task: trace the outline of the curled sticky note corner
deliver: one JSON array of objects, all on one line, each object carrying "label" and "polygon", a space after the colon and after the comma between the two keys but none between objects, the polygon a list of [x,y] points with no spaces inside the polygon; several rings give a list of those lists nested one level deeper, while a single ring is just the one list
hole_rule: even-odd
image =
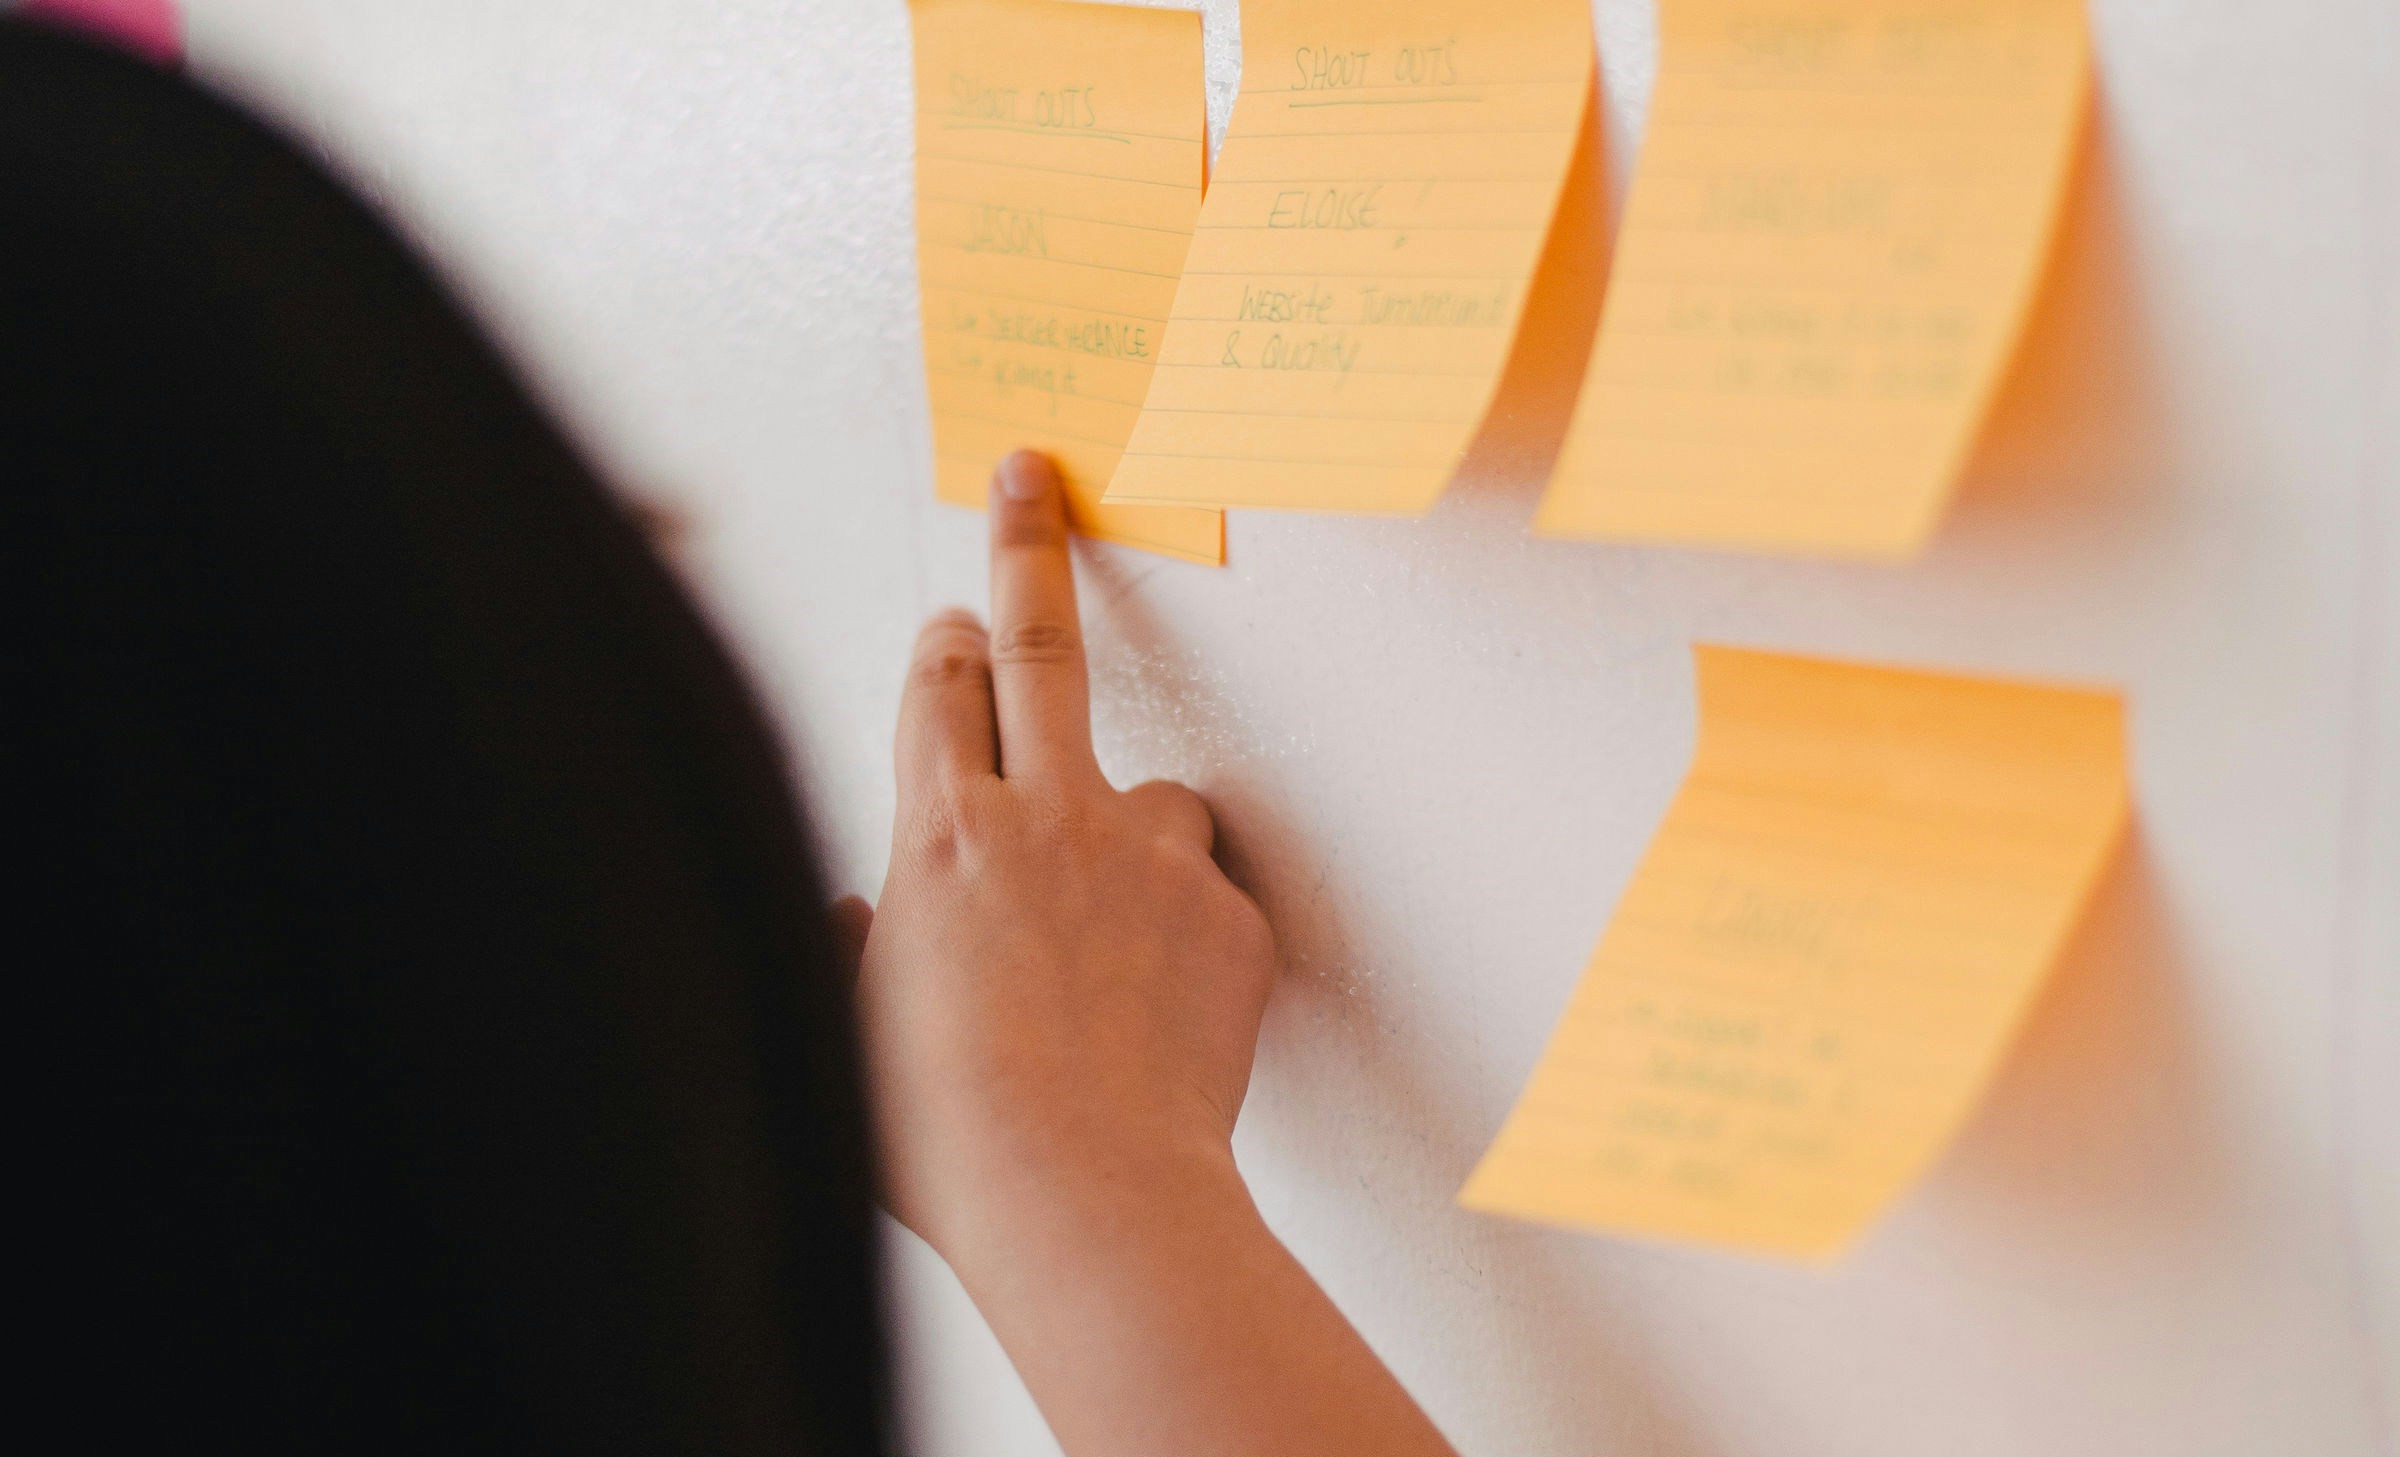
[{"label": "curled sticky note corner", "polygon": [[1969,0],[1934,8],[1888,0],[1661,0],[1661,67],[1592,361],[1536,530],[1544,534],[1877,559],[1914,556],[1933,534],[2012,357],[2049,256],[2091,100],[2090,44],[2082,0]]},{"label": "curled sticky note corner", "polygon": [[1629,885],[1524,1092],[1459,1197],[1467,1207],[1589,1230],[1705,1243],[1814,1261],[1835,1258],[1937,1157],[1976,1105],[2117,845],[2129,817],[2121,701],[2113,694],[1722,648],[1698,648],[1700,738],[1688,775]]}]

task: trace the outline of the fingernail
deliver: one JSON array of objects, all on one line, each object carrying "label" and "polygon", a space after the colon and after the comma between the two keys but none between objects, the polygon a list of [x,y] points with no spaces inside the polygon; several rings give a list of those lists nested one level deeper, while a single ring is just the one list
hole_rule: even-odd
[{"label": "fingernail", "polygon": [[1048,490],[1053,470],[1045,457],[1031,450],[1018,450],[1004,460],[996,473],[996,479],[1002,491],[1011,499],[1028,502],[1040,499]]}]

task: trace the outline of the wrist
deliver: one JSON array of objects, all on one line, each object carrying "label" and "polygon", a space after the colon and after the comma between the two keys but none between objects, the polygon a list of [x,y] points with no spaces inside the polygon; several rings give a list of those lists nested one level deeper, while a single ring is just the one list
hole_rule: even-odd
[{"label": "wrist", "polygon": [[1159,1135],[1061,1155],[1048,1151],[994,1159],[950,1204],[932,1242],[978,1301],[1008,1298],[1009,1289],[1024,1282],[1044,1283],[1088,1273],[1098,1264],[1170,1260],[1176,1248],[1253,1224],[1264,1230],[1229,1148],[1221,1137]]}]

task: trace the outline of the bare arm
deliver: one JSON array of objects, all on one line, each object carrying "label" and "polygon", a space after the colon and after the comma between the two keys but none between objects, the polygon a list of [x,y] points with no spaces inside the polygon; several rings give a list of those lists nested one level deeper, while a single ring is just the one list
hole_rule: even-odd
[{"label": "bare arm", "polygon": [[1101,775],[1091,749],[1087,685],[1059,485],[1047,461],[1022,453],[1003,465],[992,491],[992,632],[961,612],[939,616],[920,635],[898,734],[899,815],[886,891],[865,936],[860,995],[890,1207],[952,1264],[1017,1366],[1069,1457],[1235,1457],[1370,1453],[1383,1457],[1451,1457],[1451,1448],[1258,1215],[1229,1152],[1275,963],[1264,917],[1213,863],[1210,812],[1189,789],[1161,783],[1118,792]]}]

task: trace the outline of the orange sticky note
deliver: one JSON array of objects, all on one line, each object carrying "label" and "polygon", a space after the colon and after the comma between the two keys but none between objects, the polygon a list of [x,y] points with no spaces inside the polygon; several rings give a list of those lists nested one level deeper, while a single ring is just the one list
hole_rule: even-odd
[{"label": "orange sticky note", "polygon": [[1544,533],[1887,558],[1916,552],[1933,530],[2018,338],[2052,240],[2091,85],[2083,0],[1660,0],[1661,66],[1592,363],[1536,529]]},{"label": "orange sticky note", "polygon": [[1460,1196],[1468,1207],[1574,1226],[1814,1258],[1834,1256],[1930,1163],[1974,1106],[2090,893],[2129,815],[2121,704],[2115,695],[1703,646],[1698,651],[1700,729],[1694,761],[1523,1094]]},{"label": "orange sticky note", "polygon": [[917,99],[917,255],[938,498],[981,507],[996,463],[1020,445],[1049,452],[1062,466],[1077,531],[1209,564],[1223,561],[1222,515],[1206,509],[1104,506],[1100,499],[1147,393],[1201,198],[1206,153],[1201,22],[1196,13],[1052,0],[912,0]]},{"label": "orange sticky note", "polygon": [[1575,144],[1593,68],[1588,0],[1244,0],[1244,80],[1200,217],[1152,389],[1107,499],[1393,513],[1421,513],[1437,499],[1479,427],[1503,370]]}]

